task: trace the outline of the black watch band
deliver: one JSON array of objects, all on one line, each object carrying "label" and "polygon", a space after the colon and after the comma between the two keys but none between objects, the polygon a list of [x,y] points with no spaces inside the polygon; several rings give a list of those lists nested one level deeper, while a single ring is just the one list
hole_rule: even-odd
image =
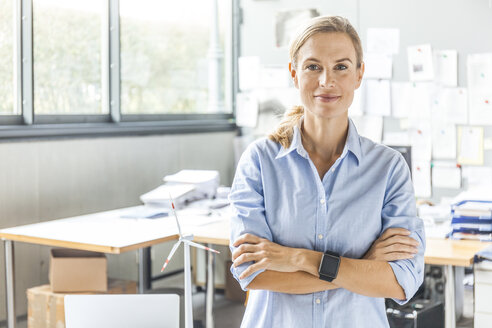
[{"label": "black watch band", "polygon": [[328,251],[325,251],[321,260],[318,272],[319,272],[319,278],[326,281],[330,282],[334,280],[337,276],[339,268],[340,262],[340,255],[336,253]]}]

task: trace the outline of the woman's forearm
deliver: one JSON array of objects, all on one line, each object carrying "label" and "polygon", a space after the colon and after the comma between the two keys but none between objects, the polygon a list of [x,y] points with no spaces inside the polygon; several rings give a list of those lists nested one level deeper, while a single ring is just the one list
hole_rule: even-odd
[{"label": "woman's forearm", "polygon": [[[391,267],[388,262],[382,261],[359,259],[354,259],[341,257],[339,269],[337,277],[332,283],[337,286],[362,295],[373,297],[380,297],[402,299],[406,298],[403,289],[398,283]],[[323,253],[310,250],[302,249],[298,249],[298,260],[302,270],[310,274],[315,277],[319,277],[318,270]]]},{"label": "woman's forearm", "polygon": [[339,287],[329,282],[324,281],[306,272],[299,271],[297,272],[282,272],[266,270],[255,277],[248,286],[249,289],[267,290],[284,293],[295,294],[306,294],[339,288]]}]

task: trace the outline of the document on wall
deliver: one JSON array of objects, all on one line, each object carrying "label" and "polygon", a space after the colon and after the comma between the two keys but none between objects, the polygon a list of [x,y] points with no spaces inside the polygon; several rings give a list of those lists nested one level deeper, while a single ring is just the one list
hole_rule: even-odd
[{"label": "document on wall", "polygon": [[462,173],[463,179],[467,181],[467,185],[468,189],[479,189],[492,188],[492,167],[488,167],[484,166],[483,167],[471,166],[463,166]]},{"label": "document on wall", "polygon": [[459,126],[458,129],[458,163],[466,165],[483,165],[484,158],[483,155],[483,134],[484,132],[483,127]]},{"label": "document on wall", "polygon": [[285,67],[262,67],[259,74],[260,78],[259,87],[266,88],[286,88],[290,87],[289,70]]},{"label": "document on wall", "polygon": [[476,54],[468,55],[467,60],[467,76],[469,92],[469,113],[470,117],[469,124],[492,125],[492,53],[485,53],[483,54]]},{"label": "document on wall", "polygon": [[436,159],[456,159],[456,126],[453,124],[444,124],[440,125],[432,125],[432,157]]},{"label": "document on wall", "polygon": [[430,161],[432,152],[432,142],[431,125],[429,121],[419,120],[409,120],[409,126],[408,130],[410,141],[412,148],[412,159],[419,161]]},{"label": "document on wall", "polygon": [[431,171],[430,166],[431,166],[429,161],[416,161],[412,160],[412,180],[414,187],[416,197],[422,197],[426,198],[431,197],[432,193],[431,188]]},{"label": "document on wall", "polygon": [[432,99],[436,89],[434,83],[430,82],[423,82],[417,83],[413,82],[392,82],[391,87],[392,117],[405,118],[409,117],[417,119],[427,120],[431,118],[431,109]]},{"label": "document on wall", "polygon": [[382,139],[383,125],[383,118],[380,116],[373,116],[365,115],[363,116],[355,116],[351,118],[358,132],[358,134],[371,140],[380,144]]},{"label": "document on wall", "polygon": [[316,9],[299,9],[293,10],[281,11],[277,12],[275,19],[275,43],[276,47],[283,47],[288,45],[293,35],[298,28],[307,21],[312,18],[320,15]]},{"label": "document on wall", "polygon": [[407,131],[403,132],[384,132],[383,140],[383,144],[391,146],[411,146],[409,135]]},{"label": "document on wall", "polygon": [[382,116],[391,116],[391,94],[390,96],[391,89],[389,80],[365,80],[363,92],[364,106],[365,113],[369,115]]},{"label": "document on wall", "polygon": [[254,89],[258,87],[260,79],[260,58],[257,56],[242,56],[244,57],[239,57],[238,62],[239,84],[239,88],[241,91],[245,91]]},{"label": "document on wall", "polygon": [[387,54],[391,55],[399,53],[400,39],[400,30],[396,28],[368,28],[367,33],[367,53],[374,53]]},{"label": "document on wall", "polygon": [[253,90],[249,92],[241,92],[237,93],[236,102],[236,125],[242,127],[249,127],[253,128],[257,126],[259,106],[257,95]]},{"label": "document on wall", "polygon": [[435,50],[433,53],[434,62],[435,78],[435,82],[441,85],[451,87],[457,87],[458,83],[457,76],[458,78],[458,63],[457,59],[458,55],[456,50]]},{"label": "document on wall", "polygon": [[432,114],[433,122],[445,123],[446,124],[468,124],[468,92],[466,88],[445,88],[439,88],[435,95],[432,110]]},{"label": "document on wall", "polygon": [[421,45],[411,46],[407,48],[408,58],[409,77],[410,81],[432,81],[434,78],[433,57],[430,43]]},{"label": "document on wall", "polygon": [[363,79],[361,86],[357,89],[355,90],[353,99],[352,103],[349,108],[348,112],[350,117],[355,116],[361,116],[364,114],[364,110],[362,106],[363,102],[362,97],[362,91],[364,87],[363,84],[364,84],[364,80]]},{"label": "document on wall", "polygon": [[486,87],[482,86],[478,87],[469,87],[469,124],[474,125],[492,125],[492,85]]},{"label": "document on wall", "polygon": [[393,62],[391,54],[371,53],[365,53],[364,56],[365,69],[364,74],[364,78],[369,79],[392,79],[392,64]]},{"label": "document on wall", "polygon": [[432,164],[432,186],[439,188],[444,188],[461,189],[461,170],[460,166],[453,162],[442,162],[434,161]]}]

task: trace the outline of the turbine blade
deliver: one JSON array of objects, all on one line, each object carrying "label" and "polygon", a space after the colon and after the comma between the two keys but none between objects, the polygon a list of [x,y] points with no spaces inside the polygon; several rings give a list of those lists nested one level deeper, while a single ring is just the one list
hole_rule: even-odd
[{"label": "turbine blade", "polygon": [[181,242],[182,241],[178,241],[178,242],[174,244],[172,249],[162,267],[161,271],[162,273],[170,261],[180,244]]},{"label": "turbine blade", "polygon": [[215,253],[220,254],[220,252],[211,248],[205,246],[188,240],[184,240],[183,242],[185,242],[189,244],[191,246],[197,247],[205,250],[210,251]]}]

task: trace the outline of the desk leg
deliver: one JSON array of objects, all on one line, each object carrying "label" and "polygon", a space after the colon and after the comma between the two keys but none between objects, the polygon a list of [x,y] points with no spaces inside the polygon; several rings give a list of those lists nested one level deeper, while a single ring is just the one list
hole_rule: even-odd
[{"label": "desk leg", "polygon": [[445,265],[444,267],[446,283],[445,281],[445,328],[456,328],[455,301],[455,283],[453,267],[452,265]]},{"label": "desk leg", "polygon": [[138,251],[138,290],[140,294],[144,294],[147,290],[151,289],[151,255],[150,246],[145,248],[140,248]]},{"label": "desk leg", "polygon": [[14,248],[13,241],[6,240],[4,241],[5,261],[5,267],[6,289],[6,296],[7,318],[7,328],[15,328],[16,324],[15,301],[15,288],[14,265]]},{"label": "desk leg", "polygon": [[[207,252],[207,273],[206,296],[206,328],[214,328],[213,306],[214,300],[214,294],[215,290],[214,283],[214,276],[215,258],[215,254],[211,252]],[[208,247],[212,248],[212,244],[208,244]]]}]

